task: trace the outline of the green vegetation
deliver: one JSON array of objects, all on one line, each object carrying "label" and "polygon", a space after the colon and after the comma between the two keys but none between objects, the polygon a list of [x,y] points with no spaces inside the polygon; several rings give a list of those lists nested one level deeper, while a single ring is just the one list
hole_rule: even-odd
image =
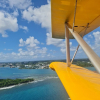
[{"label": "green vegetation", "polygon": [[78,59],[80,60],[75,60],[74,59],[73,64],[83,67],[93,67],[92,63],[88,60],[85,59],[85,60]]},{"label": "green vegetation", "polygon": [[[72,64],[83,67],[93,67],[93,66],[89,59],[74,59],[73,63]],[[66,60],[60,60],[60,62],[66,62]]]},{"label": "green vegetation", "polygon": [[82,67],[92,67],[94,66],[90,63],[84,62],[77,61],[79,62],[74,63],[72,63]]},{"label": "green vegetation", "polygon": [[14,85],[17,85],[23,83],[27,83],[35,80],[33,78],[29,78],[27,79],[0,79],[0,89],[2,87],[6,87]]},{"label": "green vegetation", "polygon": [[[34,61],[20,62],[10,62],[6,63],[8,62],[4,63],[0,63],[0,67],[6,67],[10,66],[10,68],[16,68],[16,67],[20,69],[49,69],[49,64],[52,62],[66,62],[66,60],[64,59],[62,60],[54,60],[40,61]],[[73,64],[84,67],[93,67],[93,66],[89,59],[74,59],[73,63],[71,64]]]}]

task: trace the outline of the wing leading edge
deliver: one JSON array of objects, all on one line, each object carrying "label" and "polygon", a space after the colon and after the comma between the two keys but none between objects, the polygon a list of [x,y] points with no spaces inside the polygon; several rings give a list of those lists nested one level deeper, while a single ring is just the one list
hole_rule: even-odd
[{"label": "wing leading edge", "polygon": [[72,65],[69,67],[66,66],[66,63],[58,62],[54,62],[50,64],[50,68],[54,70],[55,70],[61,81],[65,89],[69,95],[71,99],[72,100],[100,100],[100,74],[98,74],[94,72],[84,68],[74,65]]}]

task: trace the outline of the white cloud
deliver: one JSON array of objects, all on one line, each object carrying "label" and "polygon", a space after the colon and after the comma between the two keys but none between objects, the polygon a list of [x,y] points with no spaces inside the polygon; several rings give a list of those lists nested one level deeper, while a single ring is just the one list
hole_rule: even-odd
[{"label": "white cloud", "polygon": [[[44,56],[45,58],[48,57],[47,54],[48,56],[47,52],[47,48],[45,47],[39,47],[38,45],[40,44],[41,46],[41,44],[38,40],[33,37],[30,36],[30,37],[25,40],[25,41],[21,38],[19,41],[19,46],[23,48],[19,48],[17,54],[16,52],[8,53],[2,53],[0,52],[1,57],[0,55],[0,61],[12,61],[10,60],[15,61],[21,61],[24,60],[22,61],[28,60],[32,60],[37,59],[38,60],[43,59]],[[8,51],[12,49],[5,49],[3,50],[8,50]]]},{"label": "white cloud", "polygon": [[46,60],[47,56],[48,58],[47,53],[47,48],[46,47],[42,47],[44,48],[34,49],[29,51],[27,48],[27,50],[23,50],[21,47],[18,51],[18,53],[14,52],[10,53],[4,53],[0,52],[0,61],[20,61],[33,60],[38,60],[43,59],[44,56]]},{"label": "white cloud", "polygon": [[41,47],[43,48],[38,48],[34,50],[34,51],[36,55],[36,56],[41,58],[42,57],[47,57],[47,48],[45,47]]},{"label": "white cloud", "polygon": [[[62,49],[60,49],[62,53],[66,53],[66,44],[65,44],[60,48]],[[74,46],[72,46],[72,42],[70,42],[70,51],[75,51],[76,49],[76,47]]]},{"label": "white cloud", "polygon": [[66,49],[65,48],[61,48],[61,52],[64,53],[66,52]]},{"label": "white cloud", "polygon": [[47,50],[47,49],[48,48],[45,47],[36,49],[35,48],[33,49],[28,49],[27,47],[27,50],[23,50],[21,47],[18,51],[20,52],[16,54],[18,55],[16,56],[25,56],[29,57],[36,56],[34,57],[38,56],[36,57],[46,56]]},{"label": "white cloud", "polygon": [[[52,38],[50,33],[45,34],[47,35],[46,44],[49,45],[53,45],[57,47],[60,47],[61,52],[64,53],[65,53],[66,49],[66,43],[64,39],[56,39]],[[70,42],[70,46],[72,46],[72,42]],[[71,48],[71,50],[72,50],[72,49]]]},{"label": "white cloud", "polygon": [[9,5],[12,9],[14,7],[20,9],[25,9],[31,5],[32,4],[31,0],[8,0]]},{"label": "white cloud", "polygon": [[97,32],[93,32],[94,40],[94,42],[92,39],[92,43],[94,44],[90,44],[93,46],[91,46],[94,51],[100,56],[100,32],[98,30]]},{"label": "white cloud", "polygon": [[13,16],[17,17],[19,14],[17,9],[13,11],[15,12],[12,13]]},{"label": "white cloud", "polygon": [[99,46],[100,44],[100,32],[98,30],[97,32],[93,32],[93,35],[95,39],[95,41],[94,41],[96,46]]},{"label": "white cloud", "polygon": [[27,47],[32,47],[33,49],[33,47],[37,48],[37,44],[40,44],[40,42],[36,39],[34,37],[30,37],[29,39],[28,37],[25,43],[27,45],[29,46]]},{"label": "white cloud", "polygon": [[[100,55],[100,32],[98,31],[97,32],[93,32],[92,34],[88,35],[88,37],[92,38],[91,40],[85,37],[84,39],[86,42],[94,50],[95,53],[97,53],[97,55]],[[92,37],[91,36],[92,36]],[[94,38],[93,38],[94,37]]]},{"label": "white cloud", "polygon": [[25,42],[22,38],[18,41],[20,42],[19,46],[27,48],[25,49],[27,50],[23,50],[21,47],[18,51],[19,51],[18,55],[21,56],[28,56],[29,55],[30,56],[34,55],[32,56],[38,57],[42,56],[43,57],[44,56],[45,57],[47,52],[47,48],[45,47],[40,48],[38,45],[41,43],[36,39],[35,38],[30,36],[30,37],[25,40]]},{"label": "white cloud", "polygon": [[7,37],[9,35],[6,34],[6,30],[9,30],[15,32],[18,30],[17,18],[16,18],[12,15],[10,15],[10,14],[6,12],[0,11],[0,32],[2,35],[2,37]]},{"label": "white cloud", "polygon": [[90,45],[90,42],[88,38],[84,37],[85,42],[89,45]]},{"label": "white cloud", "polygon": [[[64,41],[62,40],[64,39],[56,39],[52,38],[50,33],[45,34],[47,35],[46,44],[49,45],[54,44],[52,45],[59,46],[59,43],[61,45],[62,43],[62,46]],[[66,43],[64,43],[64,44],[65,44]]]},{"label": "white cloud", "polygon": [[12,49],[8,49],[8,51],[14,50]]},{"label": "white cloud", "polygon": [[[92,48],[97,55],[100,56],[100,32],[98,30],[97,32],[93,32],[93,33],[87,36],[92,39],[88,39],[86,36],[84,39],[88,45]],[[78,54],[75,56],[78,58],[84,58],[82,57],[86,58],[87,57],[83,50],[81,49],[83,48],[79,48]],[[80,55],[81,53],[81,57]],[[93,39],[93,37],[94,37],[94,38]]]},{"label": "white cloud", "polygon": [[28,30],[27,26],[21,26],[20,24],[19,28],[24,29],[22,30],[28,31]]},{"label": "white cloud", "polygon": [[17,54],[13,52],[11,54],[15,56]]},{"label": "white cloud", "polygon": [[5,5],[9,2],[6,0],[0,0],[0,7],[4,8],[8,7]]},{"label": "white cloud", "polygon": [[94,38],[93,37],[91,34],[87,36],[90,38]]},{"label": "white cloud", "polygon": [[44,45],[44,43],[40,43],[43,45]]},{"label": "white cloud", "polygon": [[38,48],[38,46],[37,45],[41,43],[36,39],[35,38],[30,36],[30,37],[25,40],[27,41],[23,41],[22,37],[19,41],[20,42],[19,46],[27,46],[29,48]]},{"label": "white cloud", "polygon": [[27,51],[26,49],[26,51],[21,48],[17,51],[19,51],[18,55],[21,56],[33,56],[34,55],[34,51]]},{"label": "white cloud", "polygon": [[20,42],[19,46],[24,46],[24,42],[22,38],[18,41]]},{"label": "white cloud", "polygon": [[7,48],[3,49],[6,50],[11,51],[13,49],[5,49]]},{"label": "white cloud", "polygon": [[47,3],[49,4],[42,5],[42,6],[37,8],[35,7],[30,6],[28,9],[23,11],[22,13],[22,17],[30,22],[31,21],[33,21],[39,24],[42,24],[40,25],[44,28],[46,28],[50,30],[51,26],[51,14],[50,1],[48,0]]},{"label": "white cloud", "polygon": [[49,54],[46,56],[50,57],[52,55]]}]

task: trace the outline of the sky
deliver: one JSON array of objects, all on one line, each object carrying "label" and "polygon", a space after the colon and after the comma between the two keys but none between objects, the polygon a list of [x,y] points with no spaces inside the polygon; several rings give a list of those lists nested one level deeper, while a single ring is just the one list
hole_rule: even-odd
[{"label": "sky", "polygon": [[[22,61],[31,61],[46,60],[65,59],[66,59],[66,49],[65,44],[66,44],[64,39],[55,39],[51,37],[51,11],[50,0],[0,0],[0,62]],[[98,28],[88,34],[84,37],[84,39],[95,52],[100,56],[100,44],[99,46],[100,40],[100,27],[98,27]],[[78,45],[78,44],[75,39],[71,39],[70,42],[70,54],[71,58],[72,58],[75,51]],[[75,58],[77,59],[86,58],[88,58],[87,57],[84,52],[80,47]]]}]

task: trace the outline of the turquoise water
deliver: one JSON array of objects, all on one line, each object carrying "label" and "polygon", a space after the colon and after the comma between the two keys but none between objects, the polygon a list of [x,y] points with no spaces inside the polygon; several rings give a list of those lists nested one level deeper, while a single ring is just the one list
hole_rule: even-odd
[{"label": "turquoise water", "polygon": [[[0,70],[0,77],[1,79],[6,78],[4,79],[9,78],[13,78],[11,79],[20,78],[26,78],[30,77],[35,79],[35,81],[31,83],[21,85],[13,87],[13,88],[8,89],[0,90],[0,100],[68,100],[70,99],[67,94],[62,84],[57,76],[57,74],[53,71],[49,69],[22,69],[12,68],[12,69],[8,67],[5,68],[1,67]],[[96,70],[92,67],[86,67],[91,70]]]},{"label": "turquoise water", "polygon": [[17,86],[16,86],[12,88],[3,90],[0,90],[0,100],[69,100],[69,98],[62,84],[57,76],[55,72],[49,69],[25,69],[9,68],[5,67],[7,68],[0,68],[0,78],[13,78],[11,79],[18,78],[25,78],[32,77],[36,80],[32,83],[25,84]]},{"label": "turquoise water", "polygon": [[95,71],[97,70],[93,67],[84,67],[87,69],[94,71]]}]

